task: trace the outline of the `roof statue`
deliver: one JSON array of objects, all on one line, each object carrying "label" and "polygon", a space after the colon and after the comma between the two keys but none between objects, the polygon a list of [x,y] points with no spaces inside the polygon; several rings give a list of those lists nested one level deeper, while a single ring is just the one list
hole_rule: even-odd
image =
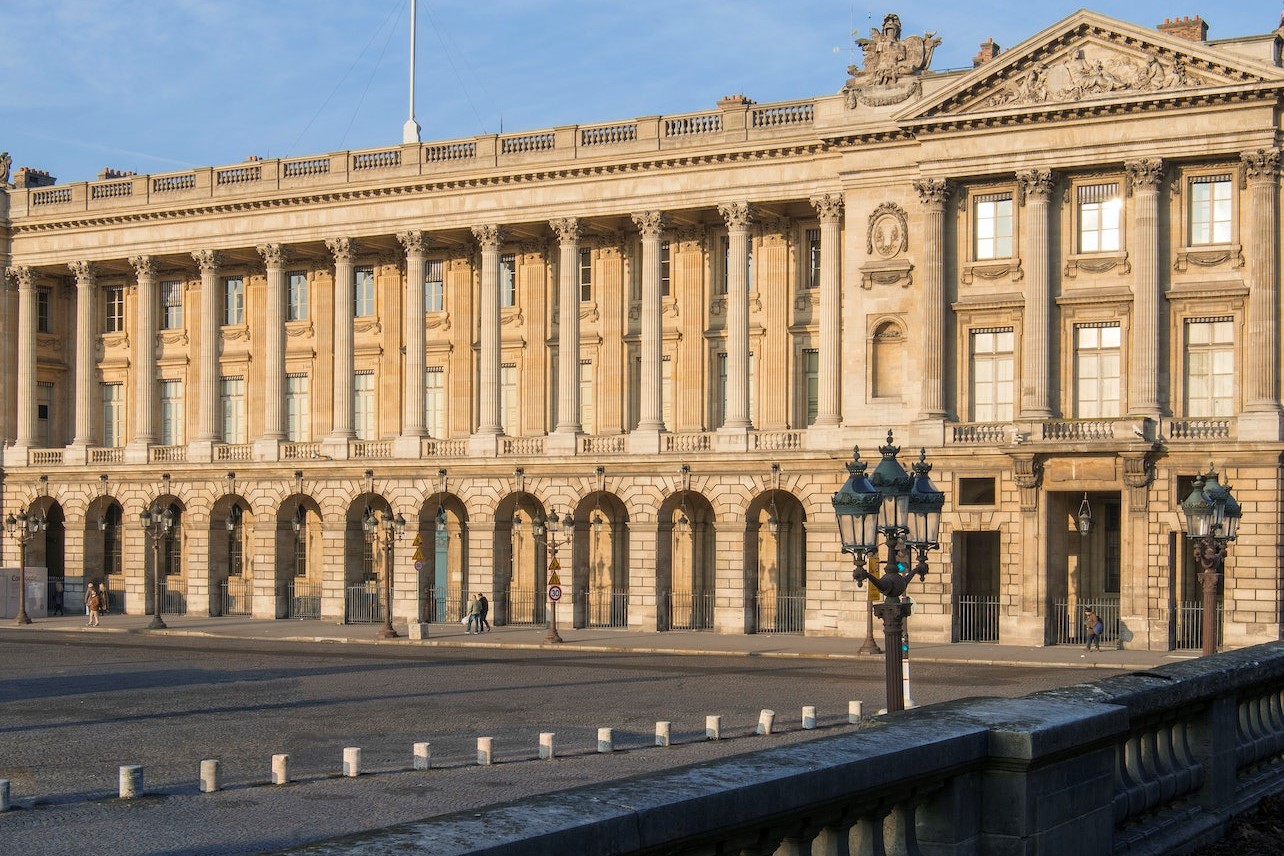
[{"label": "roof statue", "polygon": [[881,30],[871,29],[869,38],[856,38],[855,43],[861,47],[864,55],[863,67],[849,66],[848,71],[852,76],[841,91],[846,94],[848,107],[853,108],[859,103],[873,106],[900,103],[921,91],[917,76],[929,66],[934,49],[942,42],[933,32],[901,38],[902,27],[898,15],[889,12],[885,17]]},{"label": "roof statue", "polygon": [[10,182],[10,171],[12,162],[12,158],[7,151],[0,153],[0,185],[7,186]]}]

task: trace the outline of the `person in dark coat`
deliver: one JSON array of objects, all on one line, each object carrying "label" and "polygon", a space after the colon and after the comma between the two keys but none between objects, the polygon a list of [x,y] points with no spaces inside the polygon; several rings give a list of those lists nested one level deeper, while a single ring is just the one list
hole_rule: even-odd
[{"label": "person in dark coat", "polygon": [[492,629],[488,620],[489,606],[489,602],[484,593],[478,597],[479,613],[479,632],[484,632]]}]

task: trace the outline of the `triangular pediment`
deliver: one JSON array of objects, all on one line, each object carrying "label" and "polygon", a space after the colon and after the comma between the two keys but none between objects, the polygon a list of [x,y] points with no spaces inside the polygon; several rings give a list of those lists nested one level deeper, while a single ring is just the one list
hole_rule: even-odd
[{"label": "triangular pediment", "polygon": [[896,119],[910,124],[929,123],[997,113],[1025,113],[1121,101],[1165,100],[1181,93],[1228,88],[1246,88],[1284,83],[1284,73],[1280,69],[1222,52],[1203,43],[1193,42],[1082,10],[1030,38],[925,99],[902,111]]}]

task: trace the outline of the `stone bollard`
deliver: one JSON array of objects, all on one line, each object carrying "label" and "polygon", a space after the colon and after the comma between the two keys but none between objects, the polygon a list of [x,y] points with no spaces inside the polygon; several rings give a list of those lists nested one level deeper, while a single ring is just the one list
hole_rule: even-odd
[{"label": "stone bollard", "polygon": [[430,769],[431,763],[431,744],[428,742],[418,742],[413,745],[413,768],[416,770],[425,770]]},{"label": "stone bollard", "polygon": [[858,724],[862,718],[862,702],[858,700],[851,700],[849,704],[848,716],[849,724]]},{"label": "stone bollard", "polygon": [[205,759],[200,762],[200,779],[199,788],[202,793],[218,792],[221,788],[221,769],[220,762],[216,759]]},{"label": "stone bollard", "polygon": [[667,721],[657,721],[655,732],[655,745],[667,747],[671,745],[671,722]]},{"label": "stone bollard", "polygon": [[429,638],[429,624],[425,622],[412,622],[408,623],[408,635],[411,640],[420,640]]},{"label": "stone bollard", "polygon": [[817,728],[816,715],[816,708],[813,706],[804,706],[802,709],[802,729],[809,730]]},{"label": "stone bollard", "polygon": [[610,753],[614,751],[613,742],[613,730],[610,728],[598,728],[597,744],[599,753]]},{"label": "stone bollard", "polygon": [[709,740],[720,740],[721,715],[710,715],[706,717],[706,738]]},{"label": "stone bollard", "polygon": [[760,713],[760,717],[757,726],[756,733],[759,735],[769,735],[773,733],[775,712],[768,709],[763,709]]},{"label": "stone bollard", "polygon": [[11,806],[10,801],[10,780],[6,779],[0,779],[0,812],[5,812],[9,810]]},{"label": "stone bollard", "polygon": [[289,783],[289,755],[283,753],[272,755],[272,783],[275,785],[283,785]]},{"label": "stone bollard", "polygon": [[343,775],[349,777],[358,777],[361,773],[361,749],[358,747],[345,747],[343,751]]},{"label": "stone bollard", "polygon": [[544,732],[539,734],[539,758],[542,760],[552,760],[555,756],[554,740],[555,734],[551,732]]},{"label": "stone bollard", "polygon": [[493,761],[493,739],[489,737],[479,737],[477,740],[477,764],[484,766],[492,765]]},{"label": "stone bollard", "polygon": [[143,773],[145,769],[140,765],[127,765],[119,767],[119,799],[130,799],[138,797],[143,793],[144,783]]}]

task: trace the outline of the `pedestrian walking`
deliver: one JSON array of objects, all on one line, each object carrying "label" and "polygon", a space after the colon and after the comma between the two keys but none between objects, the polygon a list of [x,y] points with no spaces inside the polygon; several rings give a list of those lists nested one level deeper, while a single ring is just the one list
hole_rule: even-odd
[{"label": "pedestrian walking", "polygon": [[91,582],[86,589],[86,608],[88,613],[89,619],[86,626],[91,627],[99,626],[99,613],[101,606],[100,596],[97,590]]},{"label": "pedestrian walking", "polygon": [[90,614],[90,608],[89,606],[91,597],[97,597],[96,588],[93,583],[87,581],[85,585],[84,597],[83,599],[85,610],[85,614],[88,618]]},{"label": "pedestrian walking", "polygon": [[479,610],[479,623],[480,632],[490,631],[491,627],[488,619],[489,607],[489,602],[484,593],[478,596]]},{"label": "pedestrian walking", "polygon": [[104,581],[98,584],[100,604],[100,614],[106,614],[110,612],[110,596]]},{"label": "pedestrian walking", "polygon": [[1090,608],[1085,608],[1084,625],[1087,632],[1087,641],[1086,650],[1091,651],[1095,644],[1097,651],[1101,651],[1100,641],[1104,628],[1103,622],[1096,612]]},{"label": "pedestrian walking", "polygon": [[52,614],[56,616],[60,616],[64,615],[64,583],[62,579],[58,579],[54,581],[53,591]]},{"label": "pedestrian walking", "polygon": [[480,604],[477,595],[473,594],[468,604],[466,616],[466,633],[471,634],[475,632],[480,633]]}]

